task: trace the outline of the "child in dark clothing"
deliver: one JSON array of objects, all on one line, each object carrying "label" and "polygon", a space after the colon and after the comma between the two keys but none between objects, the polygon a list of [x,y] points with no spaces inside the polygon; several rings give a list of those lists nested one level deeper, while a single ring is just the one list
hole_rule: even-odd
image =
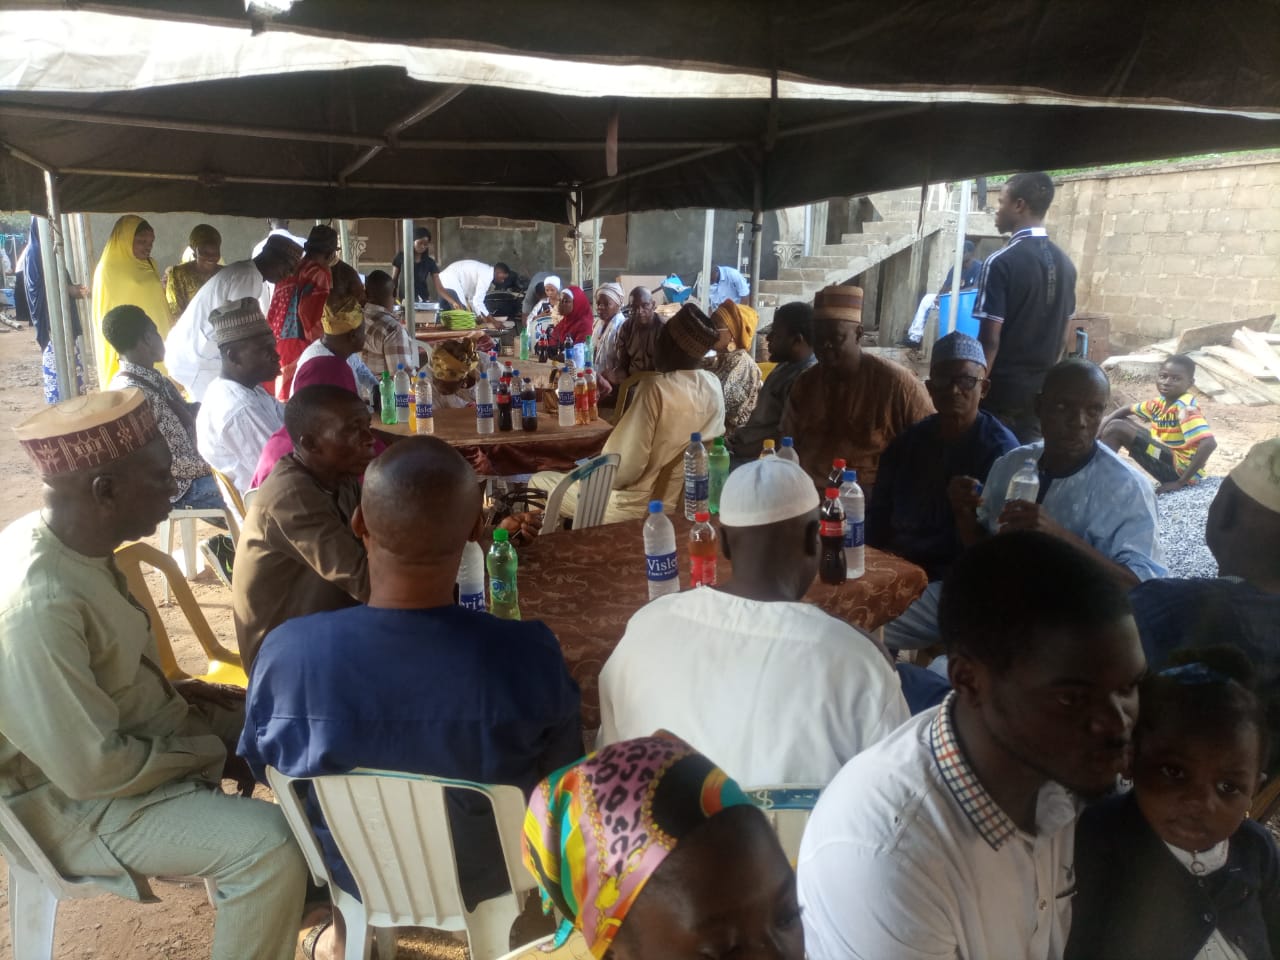
[{"label": "child in dark clothing", "polygon": [[1146,679],[1141,687],[1139,720],[1134,736],[1133,791],[1089,808],[1080,818],[1076,838],[1077,890],[1066,960],[1210,960],[1280,960],[1280,851],[1264,827],[1247,818],[1251,800],[1263,778],[1262,766],[1269,749],[1265,712],[1252,688],[1252,670],[1247,659],[1235,648],[1216,647],[1185,651],[1186,662]]}]

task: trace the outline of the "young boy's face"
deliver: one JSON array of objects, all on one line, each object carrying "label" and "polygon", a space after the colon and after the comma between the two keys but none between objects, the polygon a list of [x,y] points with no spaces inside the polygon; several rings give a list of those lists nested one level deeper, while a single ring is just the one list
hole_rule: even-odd
[{"label": "young boy's face", "polygon": [[1192,385],[1193,379],[1181,365],[1167,362],[1159,369],[1157,380],[1158,391],[1166,400],[1176,400],[1188,391]]}]

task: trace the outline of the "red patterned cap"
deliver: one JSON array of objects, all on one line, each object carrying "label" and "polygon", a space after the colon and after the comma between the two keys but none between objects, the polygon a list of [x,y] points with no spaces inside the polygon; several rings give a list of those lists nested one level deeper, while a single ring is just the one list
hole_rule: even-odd
[{"label": "red patterned cap", "polygon": [[130,389],[92,393],[50,406],[15,428],[19,441],[43,477],[52,477],[101,466],[138,451],[159,434],[155,418],[140,389]]}]

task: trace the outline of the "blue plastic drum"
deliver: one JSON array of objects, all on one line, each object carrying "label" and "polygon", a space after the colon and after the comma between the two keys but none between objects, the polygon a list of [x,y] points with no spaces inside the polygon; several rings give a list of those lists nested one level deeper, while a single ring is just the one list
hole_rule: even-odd
[{"label": "blue plastic drum", "polygon": [[972,316],[978,292],[977,288],[960,291],[955,328],[949,326],[951,293],[943,294],[937,298],[939,312],[938,325],[938,337],[944,336],[955,329],[977,339],[979,332],[979,322]]}]

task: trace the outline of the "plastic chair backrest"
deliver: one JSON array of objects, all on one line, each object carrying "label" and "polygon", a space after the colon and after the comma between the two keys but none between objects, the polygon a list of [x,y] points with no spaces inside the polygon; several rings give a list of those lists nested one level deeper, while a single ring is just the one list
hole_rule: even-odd
[{"label": "plastic chair backrest", "polygon": [[613,420],[615,424],[620,420],[626,408],[637,385],[643,381],[658,375],[653,371],[646,371],[630,375],[618,388]]},{"label": "plastic chair backrest", "polygon": [[57,900],[98,896],[108,892],[90,880],[76,882],[71,881],[59,874],[44,852],[4,800],[0,800],[0,833],[8,839],[0,848],[11,869],[16,868],[34,874],[53,894]]},{"label": "plastic chair backrest", "polygon": [[178,565],[170,556],[146,543],[136,542],[121,547],[115,552],[114,561],[125,577],[130,591],[136,601],[143,606],[149,617],[151,629],[156,641],[160,666],[170,680],[185,679],[191,677],[178,667],[168,635],[142,570],[143,564],[154,568],[164,576],[196,638],[209,660],[208,672],[200,678],[247,687],[247,680],[240,655],[222,646],[216,638]]},{"label": "plastic chair backrest", "polygon": [[809,817],[824,787],[812,784],[788,784],[748,788],[744,791],[757,807],[763,811],[778,836],[781,845],[790,862],[794,865],[798,858],[801,839]]},{"label": "plastic chair backrest", "polygon": [[669,513],[679,508],[683,509],[680,485],[673,486],[673,480],[679,471],[683,471],[684,454],[686,450],[682,449],[679,453],[660,470],[650,494],[650,500],[663,500],[665,510]]},{"label": "plastic chair backrest", "polygon": [[562,479],[548,497],[545,516],[552,522],[543,522],[542,535],[553,532],[560,527],[554,520],[559,516],[560,505],[567,491],[575,482],[580,483],[576,508],[572,523],[572,529],[583,529],[600,525],[605,515],[613,485],[613,479],[622,458],[617,454],[602,454],[575,468]]},{"label": "plastic chair backrest", "polygon": [[233,541],[238,544],[240,529],[243,525],[247,512],[245,499],[229,477],[215,469],[211,470],[228,511],[228,523]]}]

